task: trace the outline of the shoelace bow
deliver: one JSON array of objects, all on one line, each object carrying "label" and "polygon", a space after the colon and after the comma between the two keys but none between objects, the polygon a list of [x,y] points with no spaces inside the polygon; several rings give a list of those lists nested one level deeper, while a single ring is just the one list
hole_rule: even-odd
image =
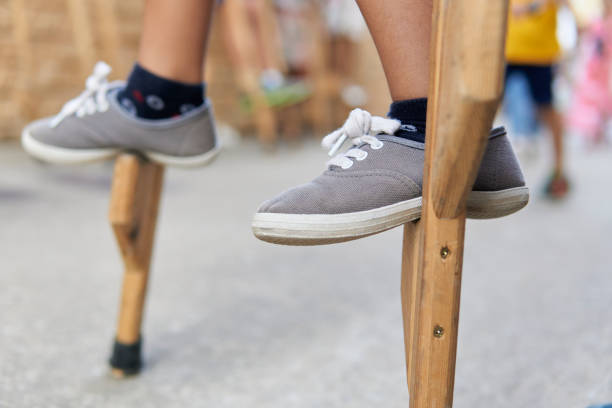
[{"label": "shoelace bow", "polygon": [[93,72],[86,80],[86,89],[77,97],[67,102],[62,108],[59,114],[56,115],[50,123],[50,127],[56,127],[66,118],[74,114],[81,118],[87,114],[91,114],[98,112],[106,111],[109,107],[109,103],[106,97],[107,92],[109,87],[109,83],[107,77],[111,71],[111,66],[101,61],[96,63]]},{"label": "shoelace bow", "polygon": [[348,139],[353,146],[368,144],[371,148],[376,150],[381,148],[384,144],[375,136],[381,133],[385,134],[392,135],[400,128],[401,122],[397,120],[374,116],[362,109],[354,109],[350,114],[343,126],[323,138],[322,143],[323,147],[329,149],[329,155],[334,157],[326,163],[329,165],[334,165],[346,169],[353,165],[353,159],[362,160],[367,157],[367,152],[357,147],[352,148],[345,152],[334,156],[337,152]]}]

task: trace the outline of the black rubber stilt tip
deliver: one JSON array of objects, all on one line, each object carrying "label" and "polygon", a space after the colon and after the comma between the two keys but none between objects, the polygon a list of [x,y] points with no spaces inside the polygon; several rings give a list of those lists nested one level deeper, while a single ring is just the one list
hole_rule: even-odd
[{"label": "black rubber stilt tip", "polygon": [[130,344],[121,343],[115,340],[113,347],[112,355],[109,361],[112,368],[121,371],[123,375],[133,375],[138,373],[142,367],[141,351],[142,341],[141,337],[136,343]]}]

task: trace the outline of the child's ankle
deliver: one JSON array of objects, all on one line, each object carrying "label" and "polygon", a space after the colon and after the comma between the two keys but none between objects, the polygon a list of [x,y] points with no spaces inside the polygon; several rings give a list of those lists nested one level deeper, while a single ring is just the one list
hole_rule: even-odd
[{"label": "child's ankle", "polygon": [[427,98],[419,98],[392,102],[388,115],[391,118],[401,121],[402,127],[396,132],[396,136],[424,143],[426,130],[427,106]]},{"label": "child's ankle", "polygon": [[165,119],[180,116],[201,105],[205,98],[205,84],[188,84],[161,77],[143,68],[139,64],[135,64],[124,89],[119,92],[118,101],[124,110],[140,118],[147,119]]}]

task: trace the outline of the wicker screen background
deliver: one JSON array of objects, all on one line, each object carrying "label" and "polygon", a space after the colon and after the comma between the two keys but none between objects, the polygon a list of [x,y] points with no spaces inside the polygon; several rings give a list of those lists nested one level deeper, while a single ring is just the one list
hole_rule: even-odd
[{"label": "wicker screen background", "polygon": [[16,137],[22,127],[27,121],[57,112],[64,102],[78,94],[83,88],[83,82],[97,60],[101,59],[109,62],[114,68],[113,78],[121,78],[128,72],[137,47],[140,29],[142,1],[76,0],[0,0],[0,138]]}]

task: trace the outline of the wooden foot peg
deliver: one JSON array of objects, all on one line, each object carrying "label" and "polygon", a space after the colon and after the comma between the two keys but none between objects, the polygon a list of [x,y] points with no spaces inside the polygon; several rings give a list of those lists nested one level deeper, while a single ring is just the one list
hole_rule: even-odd
[{"label": "wooden foot peg", "polygon": [[121,377],[138,373],[142,365],[141,352],[141,326],[156,224],[164,170],[163,166],[149,162],[137,155],[125,153],[118,157],[115,164],[111,195],[109,217],[121,254],[125,267],[117,333],[110,362],[113,375]]}]

